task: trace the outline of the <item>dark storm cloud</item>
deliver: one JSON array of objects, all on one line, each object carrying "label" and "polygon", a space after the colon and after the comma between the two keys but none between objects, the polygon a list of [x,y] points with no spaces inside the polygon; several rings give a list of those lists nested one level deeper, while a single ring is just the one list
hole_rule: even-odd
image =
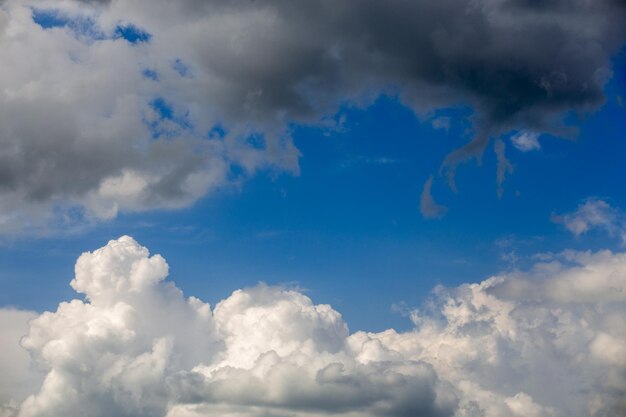
[{"label": "dark storm cloud", "polygon": [[[244,86],[248,92],[256,88],[262,91],[259,108],[269,110],[283,109],[295,115],[315,108],[315,100],[336,88],[351,92],[350,86],[359,91],[374,87],[396,87],[409,103],[416,101],[424,107],[431,107],[431,98],[444,98],[451,102],[468,102],[475,106],[482,122],[497,127],[523,124],[546,128],[555,112],[592,109],[603,102],[603,86],[610,74],[610,58],[624,42],[625,2],[607,1],[537,1],[527,0],[493,1],[445,0],[436,2],[424,1],[392,0],[383,2],[374,0],[333,2],[323,1],[220,2],[216,13],[240,15],[242,19],[252,13],[268,13],[272,18],[272,28],[255,26],[261,19],[249,19],[253,26],[240,35],[245,39],[242,50],[234,50],[225,44],[216,49],[210,39],[204,51],[213,71]],[[203,4],[209,16],[214,2],[188,2],[192,4]],[[305,89],[307,82],[322,89]]]},{"label": "dark storm cloud", "polygon": [[[604,101],[603,87],[611,75],[611,58],[624,43],[626,31],[626,1],[443,0],[439,1],[379,0],[168,1],[57,1],[33,2],[16,0],[3,3],[0,13],[0,60],[11,63],[0,74],[0,161],[0,230],[49,221],[54,210],[76,207],[85,211],[87,217],[108,218],[119,212],[183,206],[232,181],[232,165],[248,176],[262,168],[298,172],[299,153],[291,141],[290,128],[296,122],[333,129],[328,123],[342,104],[365,107],[381,94],[395,95],[420,115],[446,106],[469,105],[473,110],[474,137],[469,144],[449,154],[441,167],[453,183],[455,166],[471,157],[480,157],[491,138],[515,129],[564,135],[572,134],[561,121],[568,111],[583,113],[598,108]],[[33,22],[31,11],[51,9],[66,27],[45,28]],[[116,27],[140,28],[150,35],[149,42],[130,43],[115,36]],[[205,140],[216,125],[225,133],[209,143]],[[167,107],[155,108],[162,101]]]},{"label": "dark storm cloud", "polygon": [[368,0],[335,2],[230,2],[233,13],[244,13],[245,9],[269,10],[276,19],[271,36],[250,37],[248,53],[234,55],[228,49],[222,50],[215,64],[245,91],[260,91],[255,110],[259,112],[284,112],[294,119],[308,115],[317,120],[320,111],[331,111],[338,102],[368,91],[398,93],[405,103],[420,111],[448,105],[468,104],[474,107],[476,135],[472,143],[449,156],[444,163],[450,177],[454,177],[454,166],[466,158],[481,155],[491,136],[513,128],[537,130],[566,135],[571,133],[560,122],[565,111],[583,112],[595,109],[604,102],[603,86],[611,74],[610,58],[623,44],[626,25],[624,1],[535,1],[531,0],[489,1],[469,1],[447,0],[437,2],[397,0],[385,1]]}]

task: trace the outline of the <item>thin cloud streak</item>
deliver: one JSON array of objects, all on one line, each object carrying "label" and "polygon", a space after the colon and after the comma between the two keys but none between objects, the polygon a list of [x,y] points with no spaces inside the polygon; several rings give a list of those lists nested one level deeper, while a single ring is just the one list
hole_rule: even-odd
[{"label": "thin cloud streak", "polygon": [[420,211],[423,217],[429,219],[439,219],[445,215],[447,211],[447,207],[436,203],[433,196],[431,191],[433,183],[434,178],[435,177],[431,175],[424,184],[420,200]]}]

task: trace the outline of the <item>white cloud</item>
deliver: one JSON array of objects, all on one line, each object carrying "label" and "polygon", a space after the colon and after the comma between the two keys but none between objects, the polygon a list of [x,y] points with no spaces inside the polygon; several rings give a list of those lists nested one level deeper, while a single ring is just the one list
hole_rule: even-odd
[{"label": "white cloud", "polygon": [[[610,417],[625,411],[626,331],[622,321],[626,308],[626,254],[565,252],[536,265],[530,271],[492,277],[482,282],[449,289],[437,288],[430,309],[410,313],[416,328],[403,334],[391,329],[380,333],[350,332],[340,314],[328,305],[317,305],[299,291],[265,285],[236,291],[213,308],[194,297],[187,298],[166,278],[168,265],[160,255],[152,256],[130,237],[124,237],[78,259],[73,287],[88,298],[60,304],[56,312],[46,312],[30,322],[28,333],[21,343],[46,376],[41,388],[31,381],[31,397],[0,409],[1,415],[22,417],[79,415],[86,416],[164,416],[172,417],[211,416],[403,416],[410,415],[471,417],[551,416],[558,417]],[[25,354],[14,350],[3,351],[2,374],[23,372],[10,367],[13,359]],[[11,331],[2,342],[17,343],[18,335]],[[2,401],[12,396],[12,387],[3,386]]]},{"label": "white cloud", "polygon": [[573,212],[560,215],[552,215],[553,222],[562,224],[569,231],[578,237],[594,229],[602,230],[611,236],[616,236],[620,237],[623,243],[626,243],[626,216],[622,211],[617,208],[613,207],[603,200],[595,198],[589,198],[578,206],[578,208]]},{"label": "white cloud", "polygon": [[34,311],[25,311],[8,308],[0,308],[0,416],[4,417],[8,410],[14,408],[32,392],[33,387],[41,382],[43,376],[30,366],[30,358],[26,351],[19,346],[20,338],[28,332],[28,321],[38,316]]},{"label": "white cloud", "polygon": [[539,134],[535,132],[521,131],[511,137],[511,141],[515,148],[523,152],[528,152],[541,149],[541,146],[538,139],[539,138]]}]

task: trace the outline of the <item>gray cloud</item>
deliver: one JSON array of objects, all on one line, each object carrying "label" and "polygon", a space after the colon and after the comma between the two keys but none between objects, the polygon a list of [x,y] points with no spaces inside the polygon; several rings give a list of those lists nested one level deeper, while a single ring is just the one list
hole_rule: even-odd
[{"label": "gray cloud", "polygon": [[[471,143],[448,156],[441,167],[453,179],[456,164],[481,155],[491,137],[518,128],[569,135],[560,119],[567,110],[582,112],[595,109],[604,102],[603,86],[611,74],[610,58],[624,42],[626,6],[615,0],[538,2],[513,0],[375,1],[234,1],[182,1],[96,2],[6,0],[0,9],[0,60],[11,63],[0,70],[0,213],[0,229],[5,232],[30,230],[113,217],[117,212],[182,207],[220,187],[235,183],[263,168],[297,173],[299,153],[292,142],[289,125],[296,123],[321,126],[344,103],[365,107],[380,94],[396,95],[417,113],[460,104],[472,106],[475,136]],[[65,20],[80,19],[81,25],[44,29],[32,21],[32,9],[53,10]],[[148,42],[136,44],[114,36],[116,25],[131,23],[153,35]],[[244,175],[234,175],[232,167],[242,167]],[[219,125],[223,134],[210,134]]]},{"label": "gray cloud", "polygon": [[496,177],[497,183],[497,194],[500,199],[504,192],[503,184],[507,174],[512,174],[514,171],[514,167],[506,157],[505,151],[506,147],[505,143],[501,140],[497,139],[494,143],[494,150],[496,154],[497,162],[497,173]]},{"label": "gray cloud", "polygon": [[441,218],[447,212],[447,208],[439,204],[435,201],[431,191],[433,183],[434,177],[431,175],[424,184],[422,192],[420,199],[420,212],[424,218],[433,219]]}]

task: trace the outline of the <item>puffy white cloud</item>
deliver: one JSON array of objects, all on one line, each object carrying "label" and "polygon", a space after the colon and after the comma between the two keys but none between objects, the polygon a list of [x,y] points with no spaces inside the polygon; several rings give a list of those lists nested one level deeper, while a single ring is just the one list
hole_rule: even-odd
[{"label": "puffy white cloud", "polygon": [[[41,387],[31,386],[32,396],[1,409],[5,416],[157,416],[180,417],[221,416],[341,416],[345,417],[400,416],[509,417],[513,416],[602,417],[616,416],[626,411],[626,327],[622,321],[626,308],[626,254],[565,252],[539,263],[531,270],[492,277],[482,282],[453,288],[437,288],[427,308],[411,312],[414,329],[403,333],[390,329],[379,333],[349,332],[339,313],[327,305],[317,305],[299,291],[262,285],[237,291],[213,308],[194,297],[187,298],[166,278],[168,265],[158,254],[153,256],[130,237],[123,237],[95,251],[80,256],[72,286],[88,299],[61,303],[56,312],[46,312],[30,322],[28,333],[20,342],[46,376]],[[19,352],[4,353],[6,364]],[[6,337],[17,339],[15,331]],[[3,400],[12,395],[2,392]]]},{"label": "puffy white cloud", "polygon": [[[624,3],[612,0],[552,2],[539,6],[534,2],[515,0],[444,0],[436,2],[376,1],[344,1],[340,7],[335,1],[255,1],[141,0],[137,1],[3,0],[0,7],[0,137],[0,233],[41,233],[114,217],[117,213],[186,206],[219,187],[235,184],[263,168],[298,173],[299,152],[291,141],[291,125],[302,124],[324,127],[342,104],[365,106],[382,93],[395,95],[415,112],[428,113],[434,109],[463,103],[474,107],[477,134],[471,144],[445,158],[444,169],[452,176],[457,163],[480,155],[491,138],[515,128],[566,134],[560,119],[564,111],[596,109],[604,100],[603,88],[610,75],[611,56],[624,43]],[[444,118],[435,124],[445,127]]]}]

